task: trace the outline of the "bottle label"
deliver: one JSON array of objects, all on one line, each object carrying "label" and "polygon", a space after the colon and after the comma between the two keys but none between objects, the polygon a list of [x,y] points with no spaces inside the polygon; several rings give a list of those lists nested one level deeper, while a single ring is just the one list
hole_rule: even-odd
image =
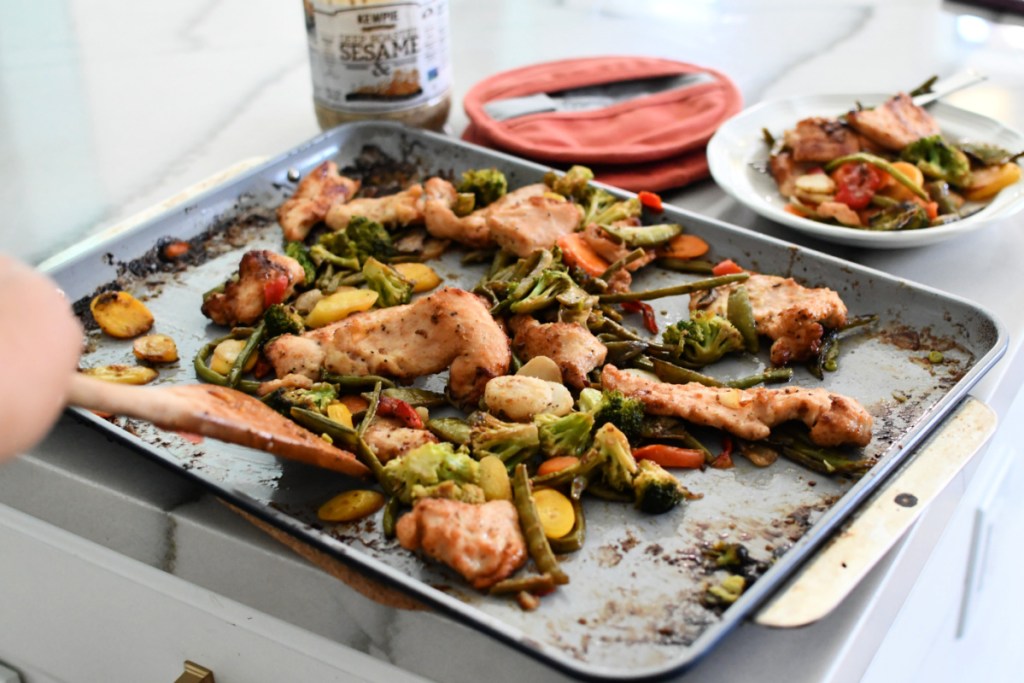
[{"label": "bottle label", "polygon": [[448,0],[408,0],[404,2],[360,3],[325,0],[304,0],[314,95],[318,104],[338,111],[362,114],[385,113],[410,109],[435,101],[451,87]]}]

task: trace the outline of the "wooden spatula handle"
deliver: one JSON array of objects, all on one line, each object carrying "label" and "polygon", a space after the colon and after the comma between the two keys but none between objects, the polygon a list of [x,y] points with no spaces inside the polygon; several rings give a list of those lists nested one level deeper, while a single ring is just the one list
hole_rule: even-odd
[{"label": "wooden spatula handle", "polygon": [[142,387],[117,384],[96,379],[76,372],[71,380],[68,397],[68,404],[93,410],[143,419],[156,423],[166,423],[174,412],[173,397],[162,396],[159,392]]}]

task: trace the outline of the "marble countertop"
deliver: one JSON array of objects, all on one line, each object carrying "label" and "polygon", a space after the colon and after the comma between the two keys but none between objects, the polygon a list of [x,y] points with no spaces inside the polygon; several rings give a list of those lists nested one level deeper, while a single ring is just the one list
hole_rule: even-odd
[{"label": "marble countertop", "polygon": [[[54,0],[43,3],[0,3],[0,198],[9,209],[0,228],[0,249],[35,264],[241,160],[277,154],[317,134],[300,3],[271,0],[191,0],[153,5],[102,0]],[[451,0],[455,84],[450,132],[457,136],[467,124],[459,103],[472,84],[494,72],[551,59],[602,54],[639,54],[667,57],[717,68],[734,78],[748,105],[772,98],[814,93],[895,91],[968,66],[988,74],[986,83],[949,97],[948,102],[1024,129],[1024,18],[955,4],[923,0],[762,3],[754,1],[672,3],[655,0]],[[41,447],[0,476],[0,500],[193,582],[286,615],[289,609],[232,582],[184,551],[167,567],[166,526],[179,531],[179,552],[190,534],[252,559],[267,576],[286,577],[299,561],[267,548],[211,502],[167,472],[140,460],[66,418]],[[868,251],[815,242],[757,216],[707,181],[664,196],[671,203],[964,296],[987,306],[1011,332],[1009,353],[973,392],[1006,420],[1024,374],[1019,348],[1024,331],[1024,282],[1014,277],[1024,246],[1020,215],[962,239],[914,250]],[[865,632],[893,574],[921,564],[896,552],[814,636],[826,651],[808,659],[804,680],[849,680],[836,672],[842,662],[862,672],[881,636]],[[436,617],[398,614],[394,621],[419,623],[406,632],[365,606],[345,605],[369,625],[360,631],[326,622],[324,615],[295,617],[302,626],[421,674],[448,680],[469,680],[471,671],[445,672],[445,663],[406,639],[436,618],[440,632],[463,637],[462,629]],[[718,670],[699,666],[693,680],[739,680],[774,665],[782,673],[786,654],[802,652],[802,637],[774,633],[749,625],[712,657]],[[89,507],[114,496],[137,521],[132,529],[101,529],[76,512],[56,513],[44,503],[72,493]],[[538,665],[501,651],[495,660],[542,676]],[[844,650],[844,633],[862,633],[868,650],[855,656]],[[938,506],[946,511],[921,525],[936,535],[955,503],[955,495]],[[43,491],[35,501],[3,484],[20,478]]]}]

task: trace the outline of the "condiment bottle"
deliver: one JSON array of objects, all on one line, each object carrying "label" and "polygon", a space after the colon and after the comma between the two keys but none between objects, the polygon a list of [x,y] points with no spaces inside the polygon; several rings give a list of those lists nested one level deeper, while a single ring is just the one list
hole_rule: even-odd
[{"label": "condiment bottle", "polygon": [[327,129],[352,120],[387,119],[434,130],[442,130],[448,116],[451,96],[451,77],[448,0],[304,0],[304,5],[316,114],[320,128]]}]

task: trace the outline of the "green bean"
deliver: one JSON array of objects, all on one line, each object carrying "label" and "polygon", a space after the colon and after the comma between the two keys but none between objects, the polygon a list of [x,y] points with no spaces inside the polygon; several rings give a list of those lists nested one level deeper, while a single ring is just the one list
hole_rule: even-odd
[{"label": "green bean", "polygon": [[674,384],[698,383],[710,387],[725,387],[726,383],[691,369],[682,367],[658,358],[650,358],[654,373],[663,381]]},{"label": "green bean", "polygon": [[644,301],[708,290],[735,282],[742,282],[749,278],[749,273],[737,273],[698,280],[678,285],[650,290],[634,292],[626,292],[611,294],[601,294],[598,299],[603,303],[619,303],[633,301]]},{"label": "green bean", "polygon": [[382,528],[384,537],[389,540],[395,537],[395,528],[397,521],[400,501],[398,496],[393,495],[388,498],[383,510],[382,523]]},{"label": "green bean", "polygon": [[561,585],[569,582],[569,578],[560,567],[541,525],[535,503],[533,498],[525,464],[518,464],[515,469],[513,477],[513,495],[520,522],[530,555],[540,572],[550,574],[554,583]]},{"label": "green bean", "polygon": [[334,444],[341,444],[347,449],[355,453],[359,458],[371,471],[383,489],[390,495],[394,494],[390,482],[385,475],[383,466],[372,449],[357,431],[349,428],[314,411],[296,407],[292,407],[289,414],[297,423],[315,433],[328,435]]},{"label": "green bean", "polygon": [[249,336],[244,346],[235,359],[227,375],[228,386],[233,388],[237,387],[245,367],[253,353],[257,352],[259,347],[265,339],[266,335],[266,325],[262,320]]},{"label": "green bean", "polygon": [[467,422],[459,418],[451,417],[445,418],[437,418],[428,420],[425,425],[428,430],[436,436],[443,440],[459,445],[464,445],[469,443],[471,430]]},{"label": "green bean", "polygon": [[814,471],[829,475],[840,474],[856,477],[863,475],[874,464],[873,460],[851,452],[834,448],[827,448],[815,445],[809,440],[806,428],[784,426],[775,429],[765,442],[778,448],[785,457]]},{"label": "green bean", "polygon": [[787,381],[792,378],[793,370],[790,368],[769,368],[762,372],[725,382],[727,387],[739,389],[746,389],[764,383],[775,383]]},{"label": "green bean", "polygon": [[382,382],[377,382],[369,399],[369,404],[357,430],[358,434],[362,438],[374,419],[379,405],[380,396],[382,392]]},{"label": "green bean", "polygon": [[887,173],[917,196],[926,201],[931,201],[925,190],[883,158],[864,152],[859,152],[852,154],[841,156],[827,163],[824,168],[826,172],[830,172],[845,163],[864,163],[869,164]]},{"label": "green bean", "polygon": [[516,594],[521,592],[546,594],[555,588],[555,580],[551,574],[545,573],[509,578],[501,581],[493,585],[489,590],[490,595],[499,595]]},{"label": "green bean", "polygon": [[323,371],[321,375],[321,380],[328,383],[336,385],[342,393],[348,393],[373,388],[379,383],[385,388],[389,389],[396,386],[392,380],[376,375],[340,375]]},{"label": "green bean", "polygon": [[577,497],[575,498],[570,498],[573,508],[574,514],[574,524],[569,533],[562,537],[555,539],[549,539],[549,543],[554,553],[563,554],[579,551],[583,546],[586,535],[586,524],[583,510],[582,501]]},{"label": "green bean", "polygon": [[660,267],[671,271],[697,274],[712,275],[714,264],[705,260],[691,259],[661,258],[656,260],[656,264]]},{"label": "green bean", "polygon": [[646,343],[637,341],[625,341],[617,340],[603,343],[607,350],[607,355],[606,362],[610,363],[618,367],[627,367],[629,362],[639,355],[647,351],[649,346]]},{"label": "green bean", "polygon": [[739,285],[729,293],[727,305],[727,318],[740,332],[743,338],[745,348],[748,353],[755,354],[759,351],[759,339],[752,305],[745,285]]},{"label": "green bean", "polygon": [[[220,386],[229,387],[228,380],[226,376],[211,369],[208,364],[209,359],[219,343],[237,337],[233,333],[217,339],[202,346],[194,357],[193,364],[197,377],[203,382]],[[261,383],[242,379],[235,388],[249,394],[255,394]]]},{"label": "green bean", "polygon": [[615,273],[631,263],[646,255],[646,250],[639,248],[630,252],[625,256],[619,259],[613,263],[599,276],[601,280],[607,282]]},{"label": "green bean", "polygon": [[448,405],[448,400],[444,394],[423,389],[411,387],[392,387],[383,389],[382,395],[404,401],[414,407],[420,407],[433,408]]}]

